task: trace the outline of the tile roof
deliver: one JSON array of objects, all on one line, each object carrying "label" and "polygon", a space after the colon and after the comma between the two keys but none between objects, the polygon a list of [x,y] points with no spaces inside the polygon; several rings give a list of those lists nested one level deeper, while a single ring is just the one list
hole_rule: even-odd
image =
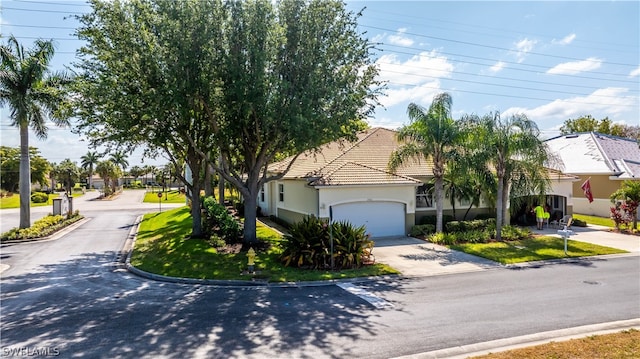
[{"label": "tile roof", "polygon": [[[395,131],[383,128],[372,128],[358,134],[358,138],[354,143],[344,142],[334,142],[324,145],[316,152],[308,151],[302,154],[297,158],[284,178],[307,178],[312,179],[314,184],[320,185],[373,184],[417,184],[421,182],[410,177],[432,175],[432,161],[422,161],[409,164],[400,168],[393,173],[388,171],[387,165],[392,152],[402,144],[397,140]],[[274,172],[281,172],[292,162],[293,156],[272,165],[268,168]]]},{"label": "tile roof", "polygon": [[592,132],[585,132],[559,136],[549,139],[544,142],[557,154],[562,163],[562,168],[557,168],[566,173],[585,174],[608,174],[624,178],[640,178],[640,148],[635,140]]}]

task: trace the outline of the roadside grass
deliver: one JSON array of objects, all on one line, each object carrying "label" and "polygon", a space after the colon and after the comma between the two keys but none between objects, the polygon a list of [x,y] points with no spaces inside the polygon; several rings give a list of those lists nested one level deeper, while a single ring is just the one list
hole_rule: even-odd
[{"label": "roadside grass", "polygon": [[[20,206],[20,196],[16,193],[11,196],[7,197],[0,198],[0,209],[19,208]],[[53,201],[52,200],[59,197],[59,193],[53,193],[48,195],[48,199],[47,202],[41,203],[37,203],[31,202],[31,207],[39,207],[43,206],[52,205]],[[84,195],[81,193],[73,193],[72,197],[78,197]]]},{"label": "roadside grass", "polygon": [[258,223],[257,228],[257,237],[272,244],[266,251],[258,251],[256,258],[255,274],[246,274],[247,258],[245,252],[235,253],[220,253],[202,239],[188,239],[191,229],[191,219],[188,206],[159,213],[154,213],[145,215],[140,227],[131,259],[131,265],[148,272],[172,277],[225,280],[248,280],[257,279],[272,282],[287,282],[312,281],[392,274],[399,274],[399,272],[384,264],[377,264],[356,269],[336,271],[306,270],[282,266],[279,260],[281,235],[271,229]]},{"label": "roadside grass", "polygon": [[452,245],[448,246],[452,249],[492,260],[504,264],[510,264],[534,261],[565,258],[590,256],[610,254],[627,253],[626,251],[608,247],[600,246],[589,243],[568,240],[567,245],[567,256],[564,252],[564,240],[553,236],[540,236],[538,237],[515,241],[480,243],[469,243]]},{"label": "roadside grass", "polygon": [[[182,203],[182,204],[186,203],[186,195],[177,190],[173,190],[166,192],[146,192],[143,202],[148,203],[157,203],[160,201],[163,203]],[[159,201],[158,193],[163,193],[161,198]]]},{"label": "roadside grass", "polygon": [[573,218],[578,219],[582,221],[584,221],[588,224],[590,224],[604,226],[612,228],[615,228],[615,222],[610,218],[594,216],[579,214],[573,214]]},{"label": "roadside grass", "polygon": [[519,358],[542,359],[552,358],[557,359],[570,359],[613,358],[623,359],[630,358],[640,358],[640,331],[634,329],[630,329],[616,333],[609,334],[588,336],[584,338],[574,339],[560,342],[556,342],[502,352],[473,357],[473,359],[506,359]]}]

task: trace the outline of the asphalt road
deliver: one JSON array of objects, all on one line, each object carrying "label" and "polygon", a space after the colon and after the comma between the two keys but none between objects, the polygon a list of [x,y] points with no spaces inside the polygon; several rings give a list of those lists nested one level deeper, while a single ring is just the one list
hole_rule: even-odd
[{"label": "asphalt road", "polygon": [[273,287],[221,287],[158,282],[140,278],[126,271],[117,263],[134,219],[141,213],[154,209],[140,204],[130,195],[108,204],[93,203],[83,212],[90,220],[60,239],[39,243],[2,245],[2,263],[12,266],[3,273],[0,283],[0,356],[48,353],[59,357],[118,358],[272,358],[386,358],[571,327],[640,317],[640,263],[638,256],[600,258],[516,269],[500,268],[478,272],[407,279],[373,280],[340,287],[336,285],[285,288]]}]

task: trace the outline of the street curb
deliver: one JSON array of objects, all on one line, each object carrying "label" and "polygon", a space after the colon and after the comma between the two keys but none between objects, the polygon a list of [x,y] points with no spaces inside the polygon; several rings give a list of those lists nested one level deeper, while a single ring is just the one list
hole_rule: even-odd
[{"label": "street curb", "polygon": [[56,240],[74,230],[78,227],[92,219],[85,217],[70,225],[59,230],[48,236],[36,238],[26,239],[7,240],[0,243],[0,245],[9,244],[25,244],[45,242]]},{"label": "street curb", "polygon": [[340,283],[352,283],[369,282],[373,280],[386,281],[403,279],[402,275],[392,275],[368,277],[329,280],[319,281],[289,282],[269,282],[261,280],[244,281],[242,280],[221,280],[172,277],[156,274],[144,271],[136,267],[131,264],[131,258],[139,227],[143,216],[139,216],[135,220],[121,253],[121,257],[125,258],[124,263],[125,268],[131,273],[140,277],[157,281],[181,284],[194,284],[227,287],[234,287],[275,288],[290,288],[331,286]]},{"label": "street curb", "polygon": [[484,355],[533,346],[555,342],[565,341],[573,339],[583,338],[587,336],[609,334],[631,329],[640,329],[640,318],[595,324],[538,333],[510,338],[501,339],[449,348],[403,356],[394,358],[395,359],[460,359]]}]

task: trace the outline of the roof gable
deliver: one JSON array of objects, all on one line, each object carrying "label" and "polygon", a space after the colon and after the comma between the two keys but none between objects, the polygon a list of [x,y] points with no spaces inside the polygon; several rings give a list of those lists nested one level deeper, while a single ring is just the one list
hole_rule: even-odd
[{"label": "roof gable", "polygon": [[[406,181],[413,183],[420,183],[409,177],[416,176],[432,176],[431,161],[413,162],[400,168],[394,173],[389,172],[387,167],[391,154],[402,144],[397,140],[396,131],[383,128],[372,128],[358,134],[358,140],[352,143],[335,141],[324,145],[316,151],[308,151],[300,155],[291,166],[291,168],[284,178],[314,178],[313,182],[321,185],[336,184],[369,184],[396,183]],[[292,162],[293,156],[272,165],[268,168],[274,172],[281,172]]]},{"label": "roof gable", "polygon": [[544,142],[556,153],[561,160],[563,165],[560,169],[567,173],[575,173],[606,174],[623,177],[634,178],[640,178],[640,148],[635,140],[592,132],[585,132],[559,136],[549,139]]}]

